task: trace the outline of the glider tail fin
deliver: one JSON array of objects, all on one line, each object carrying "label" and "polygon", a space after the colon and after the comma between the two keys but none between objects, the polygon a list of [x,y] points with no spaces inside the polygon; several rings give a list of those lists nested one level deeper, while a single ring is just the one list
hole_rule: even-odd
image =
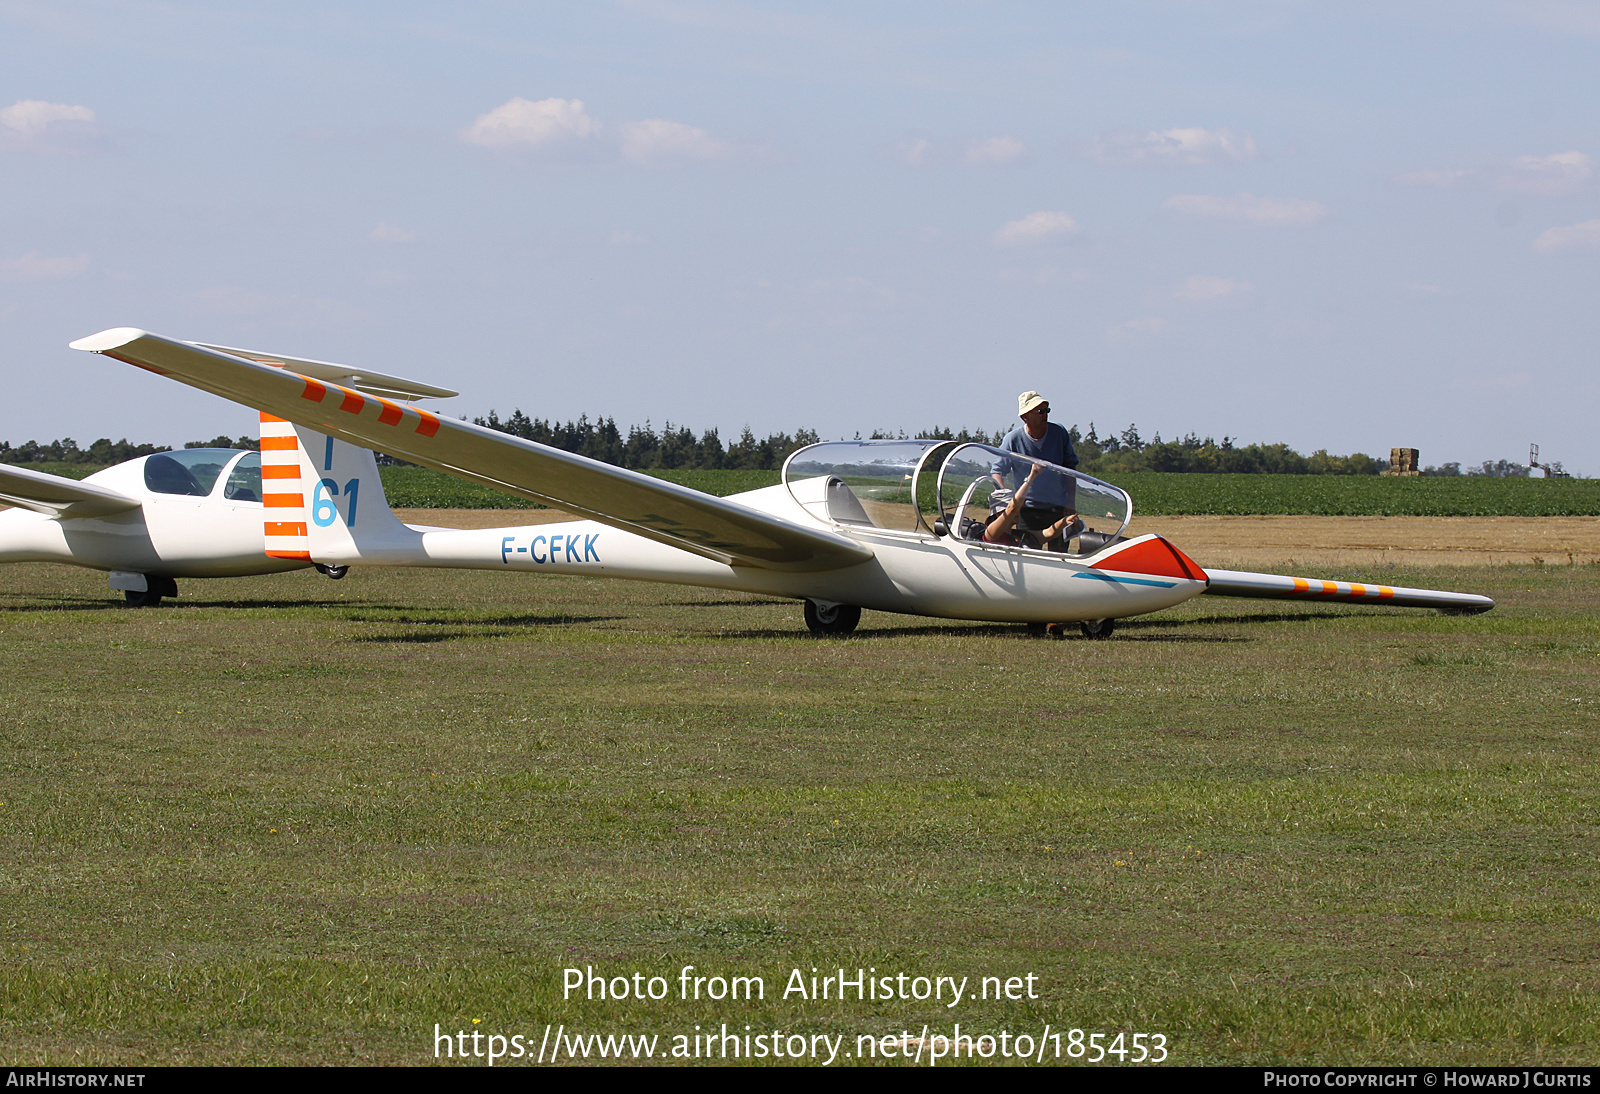
[{"label": "glider tail fin", "polygon": [[260,430],[265,553],[268,557],[311,561],[309,533],[309,511],[303,491],[306,484],[299,445],[294,426],[284,419],[262,412],[260,416]]},{"label": "glider tail fin", "polygon": [[399,521],[388,504],[373,452],[316,432],[263,412],[261,423],[265,549],[270,557],[302,559],[326,565],[347,565],[357,562],[401,561],[412,554],[417,535]]}]

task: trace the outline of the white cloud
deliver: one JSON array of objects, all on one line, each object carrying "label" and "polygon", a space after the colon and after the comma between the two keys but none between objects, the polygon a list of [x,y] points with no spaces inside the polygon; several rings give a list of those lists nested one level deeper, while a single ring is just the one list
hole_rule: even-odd
[{"label": "white cloud", "polygon": [[1572,225],[1548,229],[1540,235],[1533,245],[1536,250],[1547,253],[1576,248],[1600,248],[1600,218]]},{"label": "white cloud", "polygon": [[1236,135],[1229,129],[1212,130],[1198,127],[1181,127],[1143,133],[1127,130],[1102,133],[1095,138],[1088,151],[1089,158],[1104,166],[1199,166],[1256,159],[1258,155],[1256,143],[1249,134]]},{"label": "white cloud", "polygon": [[587,113],[581,100],[552,98],[535,102],[516,97],[476,119],[460,133],[462,141],[486,147],[507,147],[521,145],[537,147],[572,141],[580,141],[596,136],[601,125]]},{"label": "white cloud", "polygon": [[1021,160],[1026,154],[1027,150],[1025,144],[1017,139],[1006,136],[998,136],[969,145],[963,156],[963,163],[976,166],[1009,164]]},{"label": "white cloud", "polygon": [[1594,175],[1594,160],[1583,152],[1571,151],[1542,156],[1528,155],[1517,157],[1497,179],[1498,188],[1531,194],[1546,195],[1568,194],[1582,188]]},{"label": "white cloud", "polygon": [[1595,175],[1595,160],[1581,151],[1571,150],[1547,155],[1525,155],[1487,167],[1475,169],[1449,168],[1412,170],[1396,176],[1395,181],[1401,184],[1445,189],[1469,186],[1536,196],[1556,196],[1574,193],[1587,187]]},{"label": "white cloud", "polygon": [[1159,333],[1171,325],[1168,321],[1158,316],[1150,316],[1139,319],[1130,320],[1112,327],[1106,331],[1105,337],[1108,342],[1118,343],[1142,335]]},{"label": "white cloud", "polygon": [[0,125],[24,136],[35,136],[43,133],[54,124],[65,122],[94,122],[94,114],[92,109],[79,105],[56,104],[38,100],[22,100],[8,107],[0,108]]},{"label": "white cloud", "polygon": [[621,154],[629,161],[644,164],[672,161],[717,159],[729,155],[729,146],[714,138],[704,130],[681,123],[659,119],[650,119],[645,121],[621,123]]},{"label": "white cloud", "polygon": [[66,257],[45,257],[31,251],[19,257],[0,264],[0,271],[8,281],[33,281],[50,280],[75,275],[89,268],[89,258],[85,255]]},{"label": "white cloud", "polygon": [[369,239],[375,242],[388,242],[399,243],[415,241],[416,236],[415,232],[380,222],[369,234]]},{"label": "white cloud", "polygon": [[1329,210],[1319,203],[1301,199],[1258,196],[1242,192],[1232,196],[1198,195],[1176,195],[1163,202],[1163,209],[1180,214],[1271,226],[1298,226],[1312,223],[1327,217]]},{"label": "white cloud", "polygon": [[932,141],[920,138],[893,143],[883,149],[886,157],[910,166],[921,167],[929,164],[939,157],[939,151]]},{"label": "white cloud", "polygon": [[885,157],[912,167],[923,167],[938,163],[956,163],[973,167],[1003,166],[1019,162],[1026,157],[1028,150],[1024,142],[1009,136],[997,136],[969,142],[963,146],[936,142],[923,138],[915,138],[890,144],[882,149]]},{"label": "white cloud", "polygon": [[51,151],[68,151],[80,146],[84,140],[97,136],[94,111],[86,106],[51,103],[39,100],[22,100],[0,109],[0,148],[22,148]]},{"label": "white cloud", "polygon": [[1024,244],[1064,237],[1075,233],[1079,230],[1076,222],[1068,213],[1056,211],[1038,211],[1004,225],[994,235],[995,242],[1009,245]]},{"label": "white cloud", "polygon": [[1252,287],[1250,283],[1226,277],[1196,275],[1186,278],[1173,292],[1177,298],[1192,301],[1216,300],[1231,297],[1241,296],[1251,291]]},{"label": "white cloud", "polygon": [[[553,98],[537,101],[516,98],[479,117],[459,133],[462,142],[493,148],[533,148],[541,152],[596,161],[622,161],[645,165],[735,158],[737,149],[700,128],[663,118],[605,124],[588,113],[581,100]],[[760,150],[745,150],[745,156],[760,158]]]}]

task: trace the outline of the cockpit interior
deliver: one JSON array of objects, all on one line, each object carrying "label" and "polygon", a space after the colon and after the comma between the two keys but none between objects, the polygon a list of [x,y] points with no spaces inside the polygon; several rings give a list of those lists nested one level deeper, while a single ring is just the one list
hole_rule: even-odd
[{"label": "cockpit interior", "polygon": [[797,502],[820,519],[847,529],[956,538],[1000,550],[1040,551],[1079,556],[1095,553],[1122,537],[1132,515],[1132,499],[1118,487],[1068,468],[982,444],[934,440],[825,442],[794,452],[783,469],[783,482]]}]

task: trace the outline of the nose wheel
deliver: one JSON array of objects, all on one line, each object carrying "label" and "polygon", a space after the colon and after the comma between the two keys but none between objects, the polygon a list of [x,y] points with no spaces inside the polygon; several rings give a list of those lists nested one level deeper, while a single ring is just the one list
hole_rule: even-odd
[{"label": "nose wheel", "polygon": [[[1084,637],[1093,640],[1101,640],[1110,638],[1114,631],[1114,620],[1110,618],[1080,622],[1079,627]],[[1031,623],[1027,625],[1029,636],[1036,637],[1063,638],[1071,624],[1063,623]]]},{"label": "nose wheel", "polygon": [[804,606],[805,621],[812,634],[820,636],[839,636],[849,634],[855,630],[861,617],[861,607],[839,604],[824,604],[807,599]]}]

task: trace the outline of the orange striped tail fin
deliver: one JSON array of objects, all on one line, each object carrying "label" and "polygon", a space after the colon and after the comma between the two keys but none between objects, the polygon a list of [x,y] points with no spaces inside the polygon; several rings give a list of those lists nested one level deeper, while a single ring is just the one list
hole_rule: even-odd
[{"label": "orange striped tail fin", "polygon": [[308,528],[309,511],[306,493],[310,485],[303,480],[301,453],[294,426],[284,419],[262,412],[260,418],[265,554],[269,557],[310,561]]}]

